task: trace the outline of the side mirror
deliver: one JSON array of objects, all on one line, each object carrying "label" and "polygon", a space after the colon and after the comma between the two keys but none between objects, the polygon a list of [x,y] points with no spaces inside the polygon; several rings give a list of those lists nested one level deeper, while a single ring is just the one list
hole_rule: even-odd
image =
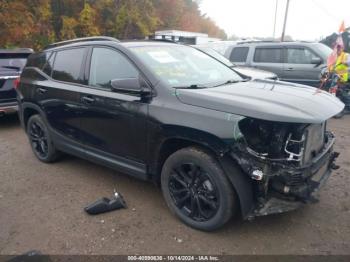
[{"label": "side mirror", "polygon": [[311,64],[315,64],[317,66],[321,64],[322,63],[322,59],[318,57],[313,57],[311,61]]},{"label": "side mirror", "polygon": [[112,91],[117,92],[133,94],[145,96],[146,95],[150,95],[151,93],[151,89],[141,84],[141,82],[140,78],[125,78],[121,79],[115,79],[111,80],[111,83],[110,83]]}]

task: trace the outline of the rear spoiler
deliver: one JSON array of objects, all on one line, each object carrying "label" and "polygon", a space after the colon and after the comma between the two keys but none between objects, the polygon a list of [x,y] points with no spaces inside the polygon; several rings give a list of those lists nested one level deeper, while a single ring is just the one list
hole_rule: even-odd
[{"label": "rear spoiler", "polygon": [[29,55],[33,53],[34,52],[33,49],[29,48],[18,48],[14,49],[0,49],[0,55],[3,54],[27,54]]}]

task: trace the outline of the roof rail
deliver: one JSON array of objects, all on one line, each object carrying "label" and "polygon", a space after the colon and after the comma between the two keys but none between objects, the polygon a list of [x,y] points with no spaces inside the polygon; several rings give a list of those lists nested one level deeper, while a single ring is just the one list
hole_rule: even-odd
[{"label": "roof rail", "polygon": [[241,44],[252,43],[278,43],[282,41],[277,40],[246,40],[248,41],[242,40],[244,41],[238,41],[237,44]]},{"label": "roof rail", "polygon": [[253,40],[251,41],[241,41],[237,42],[237,46],[238,45],[244,44],[249,43],[247,44],[252,43],[313,43],[314,41],[297,40],[284,41],[276,40]]},{"label": "roof rail", "polygon": [[45,47],[44,50],[51,48],[52,48],[69,44],[81,42],[90,41],[108,41],[121,42],[117,39],[112,37],[104,36],[95,36],[93,37],[86,37],[73,39],[59,42],[53,43]]}]

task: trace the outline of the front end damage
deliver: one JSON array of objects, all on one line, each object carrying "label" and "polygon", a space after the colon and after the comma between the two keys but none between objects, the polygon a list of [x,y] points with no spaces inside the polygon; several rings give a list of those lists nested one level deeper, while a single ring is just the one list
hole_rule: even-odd
[{"label": "front end damage", "polygon": [[252,210],[244,216],[249,219],[258,216],[284,212],[296,209],[303,204],[317,201],[317,191],[326,181],[331,174],[331,170],[339,168],[335,165],[335,160],[339,154],[333,151],[333,147],[335,140],[334,135],[326,130],[326,122],[319,124],[303,124],[276,122],[261,120],[250,118],[244,118],[239,123],[235,131],[235,137],[237,142],[233,147],[231,153],[231,157],[235,159],[242,169],[251,179],[253,185],[254,203]]}]

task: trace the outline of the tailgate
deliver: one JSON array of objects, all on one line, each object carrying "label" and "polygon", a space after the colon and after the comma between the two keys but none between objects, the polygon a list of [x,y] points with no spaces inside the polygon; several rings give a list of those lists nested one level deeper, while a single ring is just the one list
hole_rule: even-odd
[{"label": "tailgate", "polygon": [[14,88],[14,82],[13,84],[14,78],[18,78],[16,77],[14,77],[7,79],[0,77],[0,103],[3,103],[16,101],[16,92]]}]

